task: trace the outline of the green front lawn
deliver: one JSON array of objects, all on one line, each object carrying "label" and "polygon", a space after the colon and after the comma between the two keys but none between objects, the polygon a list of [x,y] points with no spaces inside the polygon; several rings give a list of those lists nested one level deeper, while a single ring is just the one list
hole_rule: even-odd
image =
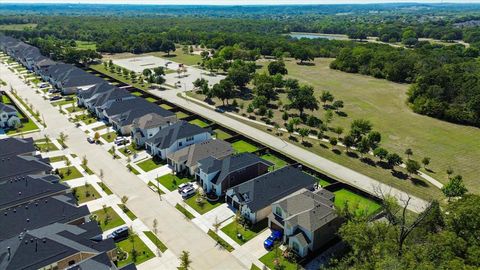
[{"label": "green front lawn", "polygon": [[97,119],[89,114],[82,114],[84,115],[79,115],[75,116],[75,120],[76,122],[80,121],[87,125],[91,124],[97,121]]},{"label": "green front lawn", "polygon": [[139,175],[140,174],[134,167],[129,164],[126,166],[129,171],[136,175]]},{"label": "green front lawn", "polygon": [[39,150],[39,151],[43,152],[54,151],[59,150],[57,146],[54,144],[50,142],[51,143],[35,143],[35,145]]},{"label": "green front lawn", "polygon": [[109,142],[109,143],[114,141],[116,139],[117,135],[117,133],[113,131],[102,135],[101,136],[105,141]]},{"label": "green front lawn", "polygon": [[132,95],[139,97],[143,95],[141,92],[135,91],[136,92],[131,92]]},{"label": "green front lawn", "polygon": [[95,131],[98,131],[106,129],[106,126],[105,125],[101,125],[101,126],[96,127],[91,130]]},{"label": "green front lawn", "polygon": [[82,177],[84,176],[78,170],[75,166],[71,166],[69,167],[59,168],[58,171],[60,176],[63,181],[66,181]]},{"label": "green front lawn", "polygon": [[179,111],[175,113],[177,118],[180,119],[182,119],[188,117],[189,115],[181,111]]},{"label": "green front lawn", "polygon": [[269,161],[274,164],[271,169],[271,170],[276,169],[274,170],[279,169],[289,164],[285,161],[274,155],[270,154],[265,154],[260,157],[268,161]]},{"label": "green front lawn", "polygon": [[52,163],[63,161],[66,161],[67,159],[67,157],[65,156],[55,156],[57,157],[52,157],[48,158],[51,164]]},{"label": "green front lawn", "polygon": [[357,208],[356,213],[359,214],[366,213],[364,214],[370,215],[378,211],[381,207],[381,205],[374,201],[367,198],[361,196],[353,192],[346,189],[341,189],[334,192],[335,196],[335,200],[334,203],[335,207],[339,208],[343,208],[346,203],[350,207]]},{"label": "green front lawn", "polygon": [[133,212],[127,207],[123,204],[118,204],[118,205],[122,210],[132,221],[136,219],[137,219],[137,218]]},{"label": "green front lawn", "polygon": [[240,140],[233,143],[232,144],[233,149],[238,153],[242,153],[247,152],[251,153],[257,151],[258,149],[257,147],[243,140]]},{"label": "green front lawn", "polygon": [[[133,262],[137,265],[142,263],[156,256],[154,254],[139,237],[140,236],[136,235],[132,237],[119,242],[116,244],[118,249],[125,252],[128,252],[128,255],[122,260],[119,259],[118,263],[118,267],[122,267]],[[135,248],[137,256],[135,258],[132,254],[132,252]]]},{"label": "green front lawn", "polygon": [[162,162],[157,162],[152,159],[148,159],[135,164],[140,167],[144,172],[147,172],[155,169],[165,164],[162,160]]},{"label": "green front lawn", "polygon": [[100,198],[101,198],[101,196],[95,189],[92,185],[88,184],[86,185],[73,188],[72,192],[75,196],[77,200],[78,204],[84,203],[93,200]]},{"label": "green front lawn", "polygon": [[[252,239],[263,231],[268,227],[268,219],[265,219],[255,224],[250,228],[246,229],[241,225],[234,221],[222,228],[221,230],[236,242],[240,245],[242,245]],[[241,234],[242,236],[240,239],[237,235],[237,234]]]},{"label": "green front lawn", "polygon": [[167,104],[160,104],[159,106],[164,109],[169,110],[173,109],[174,108]]},{"label": "green front lawn", "polygon": [[181,212],[185,217],[191,220],[192,219],[196,217],[192,214],[182,206],[181,205],[177,203],[175,206],[175,208]]},{"label": "green front lawn", "polygon": [[325,187],[333,183],[331,183],[331,182],[324,179],[318,179],[318,183],[319,183],[321,187]]},{"label": "green front lawn", "polygon": [[198,119],[195,119],[188,122],[191,124],[193,124],[198,126],[204,128],[210,125],[210,124],[202,120]]},{"label": "green front lawn", "polygon": [[151,231],[144,231],[144,234],[156,245],[159,250],[163,253],[168,249],[164,243],[158,239],[158,237]]},{"label": "green front lawn", "polygon": [[186,178],[179,178],[178,176],[170,174],[167,174],[156,179],[157,181],[169,190],[172,191],[176,190],[180,184],[190,182],[190,179]]},{"label": "green front lawn", "polygon": [[234,248],[228,243],[215,233],[214,231],[210,230],[209,229],[208,234],[211,237],[220,245],[226,250],[230,252],[234,250]]},{"label": "green front lawn", "polygon": [[199,196],[199,195],[197,192],[195,195],[185,200],[186,204],[187,204],[194,209],[194,210],[203,215],[204,214],[213,209],[221,205],[222,203],[220,202],[212,203],[205,199],[204,199],[202,203],[197,203],[196,200]]},{"label": "green front lawn", "polygon": [[[62,105],[63,107],[63,105],[75,103],[77,100],[75,96],[73,99],[74,100],[66,100],[64,99],[59,101],[51,102],[51,105],[56,106]],[[74,107],[78,108],[77,106]],[[80,107],[79,109],[81,109]]]},{"label": "green front lawn", "polygon": [[102,190],[108,195],[110,195],[114,193],[102,182],[100,182],[98,183]]},{"label": "green front lawn", "polygon": [[[123,155],[128,156],[132,155],[137,151],[139,151],[134,147],[136,146],[132,143],[130,144],[125,147],[120,148],[118,149]],[[129,152],[131,153],[127,154],[127,150],[131,151]]]},{"label": "green front lawn", "polygon": [[114,211],[112,207],[108,207],[104,210],[105,209],[100,209],[92,213],[92,216],[95,216],[98,223],[102,230],[102,231],[106,231],[110,229],[112,229],[121,225],[125,224],[125,223],[118,214]]},{"label": "green front lawn", "polygon": [[[297,270],[297,264],[287,261],[282,255],[282,251],[278,248],[271,251],[270,251],[262,257],[259,260],[266,265],[269,269],[273,270],[274,269],[293,270]],[[283,266],[282,268],[277,268],[275,267],[277,264]]]},{"label": "green front lawn", "polygon": [[93,175],[94,174],[92,170],[87,166],[82,164],[81,166],[85,172],[89,175]]}]

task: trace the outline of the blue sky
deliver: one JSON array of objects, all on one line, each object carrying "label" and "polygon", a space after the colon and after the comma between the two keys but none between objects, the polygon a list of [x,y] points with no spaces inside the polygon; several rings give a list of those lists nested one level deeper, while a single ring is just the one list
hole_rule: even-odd
[{"label": "blue sky", "polygon": [[265,4],[329,4],[354,3],[358,4],[371,3],[388,3],[407,2],[430,3],[450,2],[451,3],[480,3],[480,0],[424,0],[348,0],[100,0],[102,1],[94,0],[0,0],[0,3],[78,3],[113,4],[169,4],[202,5],[242,5]]}]

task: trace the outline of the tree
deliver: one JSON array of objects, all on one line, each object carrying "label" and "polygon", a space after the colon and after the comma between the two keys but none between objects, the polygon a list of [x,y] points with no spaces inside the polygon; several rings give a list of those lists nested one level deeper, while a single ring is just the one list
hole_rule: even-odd
[{"label": "tree", "polygon": [[251,79],[251,74],[249,68],[244,64],[236,64],[231,66],[228,70],[228,74],[227,76],[230,81],[239,89],[243,89],[248,83]]},{"label": "tree", "polygon": [[125,213],[128,212],[128,208],[127,208],[126,204],[129,199],[128,196],[125,195],[121,197],[122,209]]},{"label": "tree", "polygon": [[295,47],[293,52],[293,56],[296,60],[300,60],[300,64],[303,64],[305,60],[306,61],[314,60],[314,56],[312,51],[300,45],[296,47]]},{"label": "tree", "polygon": [[409,159],[406,162],[406,169],[410,177],[413,174],[417,174],[419,169],[420,169],[420,165],[417,161]]},{"label": "tree", "polygon": [[311,131],[307,128],[300,128],[302,129],[298,129],[300,130],[298,131],[301,137],[302,143],[304,142],[304,137],[307,137],[310,132]]},{"label": "tree", "polygon": [[407,148],[405,151],[406,156],[407,154],[407,159],[410,159],[410,156],[414,155],[413,154],[413,152],[411,148]]},{"label": "tree", "polygon": [[428,157],[424,157],[422,160],[422,165],[423,163],[425,170],[426,168],[430,163],[431,159]]},{"label": "tree", "polygon": [[373,153],[375,157],[378,157],[382,162],[386,157],[387,159],[388,154],[388,151],[386,149],[379,147],[375,149],[374,149]]},{"label": "tree", "polygon": [[386,158],[389,165],[393,168],[398,165],[402,164],[402,159],[398,154],[394,153],[389,153]]},{"label": "tree", "polygon": [[462,176],[458,175],[449,180],[449,181],[443,188],[442,186],[442,191],[449,201],[454,197],[461,197],[466,194],[468,190],[464,184],[463,181]]},{"label": "tree", "polygon": [[144,69],[142,73],[143,76],[147,78],[148,77],[152,75],[152,70],[147,68],[148,69]]},{"label": "tree", "polygon": [[446,171],[446,172],[449,180],[451,177],[451,176],[454,172],[453,168],[449,167],[448,167]]},{"label": "tree", "polygon": [[170,53],[171,51],[175,51],[175,45],[172,41],[168,40],[167,40],[163,42],[162,43],[160,50],[167,53],[168,56],[170,56]]},{"label": "tree", "polygon": [[98,142],[100,138],[100,134],[97,132],[95,132],[94,137],[94,141],[97,142]]},{"label": "tree", "polygon": [[284,75],[288,74],[288,70],[286,69],[285,64],[283,61],[272,61],[274,62],[270,62],[268,66],[268,71],[270,75],[274,75],[279,74]]},{"label": "tree", "polygon": [[180,259],[180,266],[177,268],[180,270],[189,270],[192,262],[190,259],[190,253],[187,251],[182,251],[182,252],[179,259]]},{"label": "tree", "polygon": [[337,135],[337,139],[340,139],[340,136],[343,132],[343,127],[339,127],[341,126],[334,128],[333,132],[334,130],[334,133],[338,134]]},{"label": "tree", "polygon": [[325,107],[327,102],[332,102],[334,100],[334,96],[328,91],[322,91],[322,92],[320,96],[320,101],[324,103],[324,105]]},{"label": "tree", "polygon": [[333,109],[338,113],[340,109],[344,107],[344,102],[341,100],[335,100],[332,104]]},{"label": "tree", "polygon": [[358,144],[357,145],[357,149],[361,154],[362,159],[364,157],[362,156],[370,151],[370,144],[367,138],[362,138]]},{"label": "tree", "polygon": [[333,137],[330,137],[329,142],[332,146],[334,149],[338,142],[337,138]]},{"label": "tree", "polygon": [[368,133],[367,137],[368,143],[369,141],[370,146],[372,149],[376,149],[378,146],[381,140],[381,134],[379,132],[375,131],[372,131]]},{"label": "tree", "polygon": [[318,110],[318,102],[314,95],[314,87],[307,85],[303,85],[296,89],[291,89],[287,96],[290,101],[290,104],[288,104],[288,108],[291,108],[299,110],[301,118],[302,117],[305,109],[314,110]]},{"label": "tree", "polygon": [[234,97],[233,86],[233,82],[228,79],[223,79],[218,83],[213,86],[212,91],[212,95],[222,100],[223,105],[225,106],[225,100],[227,105],[228,105],[228,99],[229,99]]},{"label": "tree", "polygon": [[289,115],[287,111],[284,111],[282,115],[282,120],[286,123],[289,118]]},{"label": "tree", "polygon": [[58,140],[59,142],[62,146],[64,148],[66,147],[65,143],[68,139],[68,135],[63,132],[60,132]]},{"label": "tree", "polygon": [[367,120],[361,119],[357,119],[353,121],[351,125],[351,129],[350,133],[354,139],[356,143],[360,141],[362,136],[369,133],[372,129],[372,124]]},{"label": "tree", "polygon": [[82,166],[85,167],[86,167],[88,163],[88,160],[85,154],[82,158]]},{"label": "tree", "polygon": [[348,135],[343,138],[343,144],[344,144],[346,148],[346,152],[348,153],[350,148],[354,146],[355,142],[353,137],[350,135]]}]

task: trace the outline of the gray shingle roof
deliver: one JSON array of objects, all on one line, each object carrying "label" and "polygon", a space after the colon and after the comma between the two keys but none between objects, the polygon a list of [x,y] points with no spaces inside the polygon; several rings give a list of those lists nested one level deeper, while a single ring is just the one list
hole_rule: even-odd
[{"label": "gray shingle roof", "polygon": [[20,138],[6,138],[0,140],[0,159],[9,156],[13,156],[27,153],[31,153],[36,151],[33,140],[32,138],[18,139]]},{"label": "gray shingle roof", "polygon": [[82,90],[77,93],[78,96],[85,99],[88,99],[92,97],[96,94],[103,93],[112,90],[112,91],[115,90],[119,89],[116,86],[108,84],[109,83],[105,82],[103,83],[97,84],[93,86],[86,90]]},{"label": "gray shingle roof", "polygon": [[[0,242],[0,269],[13,270],[21,269],[26,270],[38,269],[73,255],[80,253],[100,254],[114,249],[115,245],[112,239],[107,239],[100,242],[90,241],[91,237],[100,233],[98,226],[94,221],[77,226],[55,223],[41,228],[30,231],[20,236],[15,236]],[[9,255],[8,248],[10,248],[10,257]]]},{"label": "gray shingle roof", "polygon": [[[0,112],[4,111],[4,112],[8,113],[17,112],[16,108],[14,106],[5,104],[1,102],[0,103]],[[1,98],[1,93],[0,96]]]},{"label": "gray shingle roof", "polygon": [[171,112],[162,108],[161,107],[149,102],[142,98],[135,97],[135,98],[125,100],[112,103],[112,104],[109,108],[105,110],[108,115],[112,116],[111,120],[123,126],[132,124],[134,120],[147,114],[155,113],[163,117],[171,117],[175,114]]},{"label": "gray shingle roof", "polygon": [[317,190],[314,192],[306,189],[302,189],[278,201],[278,205],[286,212],[287,216],[284,220],[292,225],[292,227],[299,226],[310,231],[315,231],[331,221],[337,217],[333,202],[334,194],[324,189]]},{"label": "gray shingle roof", "polygon": [[7,209],[0,212],[0,240],[6,239],[17,235],[26,230],[33,230],[56,222],[63,223],[67,223],[89,215],[89,209],[85,206],[77,207],[75,200],[71,195],[58,195],[51,197],[43,198]]},{"label": "gray shingle roof", "polygon": [[167,157],[177,163],[183,163],[189,168],[198,163],[198,161],[208,157],[219,159],[232,155],[234,153],[233,149],[230,144],[222,140],[217,139],[215,140],[210,140],[203,142],[191,145],[187,147],[173,153],[170,153]]},{"label": "gray shingle roof", "polygon": [[232,155],[222,159],[217,159],[213,157],[209,157],[199,161],[199,169],[208,174],[218,172],[212,181],[213,183],[218,184],[222,183],[228,175],[236,171],[253,165],[259,163],[263,163],[270,167],[274,164],[261,158],[251,153],[240,153],[242,154]]},{"label": "gray shingle roof", "polygon": [[287,166],[277,170],[257,177],[234,187],[232,189],[234,193],[238,198],[240,203],[248,206],[251,211],[255,212],[264,208],[270,205],[274,202],[286,196],[303,188],[308,188],[313,186],[317,181],[314,177],[303,172],[298,168],[291,166]]},{"label": "gray shingle roof", "polygon": [[52,170],[52,167],[47,163],[40,157],[24,156],[9,156],[5,157],[0,157],[0,181],[8,180],[33,174],[41,174]]},{"label": "gray shingle roof", "polygon": [[179,121],[159,131],[156,135],[146,141],[153,144],[160,149],[164,149],[170,147],[175,141],[192,136],[207,132],[209,132],[209,130],[200,127],[196,125],[193,125],[187,122],[183,121]]},{"label": "gray shingle roof", "polygon": [[[143,130],[153,128],[164,126],[169,124],[175,121],[176,118],[173,113],[171,117],[165,117],[159,114],[155,113],[149,113],[135,119],[134,120],[132,124],[134,129],[139,129]],[[173,120],[172,122],[172,118],[174,118]]]},{"label": "gray shingle roof", "polygon": [[0,183],[0,209],[8,208],[40,198],[65,192],[69,189],[66,185],[52,182],[47,176],[26,176],[13,180],[7,180]]}]

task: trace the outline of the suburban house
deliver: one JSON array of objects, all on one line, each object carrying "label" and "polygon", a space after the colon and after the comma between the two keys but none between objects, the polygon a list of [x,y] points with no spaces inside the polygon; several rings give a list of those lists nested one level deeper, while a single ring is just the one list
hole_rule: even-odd
[{"label": "suburban house", "polygon": [[[87,109],[91,109],[92,105],[99,96],[110,91],[119,90],[119,88],[113,85],[112,85],[105,82],[104,83],[98,84],[91,87],[85,90],[78,91],[77,94],[77,104],[80,106],[86,107]],[[127,91],[123,90],[123,92],[127,93]]]},{"label": "suburban house", "polygon": [[293,166],[287,166],[282,168],[260,176],[228,189],[226,193],[226,201],[233,209],[237,210],[248,220],[253,224],[264,219],[271,213],[271,204],[303,188],[313,190],[317,182],[316,178],[301,171],[301,169]]},{"label": "suburban house", "polygon": [[146,140],[145,144],[146,150],[149,153],[153,156],[157,156],[162,159],[166,159],[168,154],[189,146],[193,144],[205,141],[211,139],[211,134],[209,130],[200,127],[196,125],[193,125],[185,121],[179,121],[162,129],[152,137]]},{"label": "suburban house", "polygon": [[[18,155],[29,156],[33,156],[37,151],[34,145],[34,142],[32,138],[22,138],[24,139],[8,137],[0,140],[0,149],[3,149],[0,152],[0,160],[4,158]],[[0,176],[3,174],[0,172]]]},{"label": "suburban house", "polygon": [[[110,260],[117,261],[116,248],[113,239],[107,239],[99,241],[92,240],[103,233],[95,222],[89,222],[84,224],[74,225],[55,223],[49,224],[43,227],[26,231],[19,235],[15,235],[0,242],[0,269],[10,270],[27,269],[66,269],[89,258],[105,253]],[[108,268],[83,268],[86,269],[110,269]]]},{"label": "suburban house", "polygon": [[16,178],[0,182],[0,210],[2,210],[20,205],[31,201],[40,199],[51,196],[65,194],[71,189],[63,183],[59,183],[59,180],[57,176],[52,175],[40,176],[30,175],[19,178]]},{"label": "suburban house", "polygon": [[31,62],[32,69],[35,73],[39,74],[42,69],[45,69],[52,65],[56,64],[56,62],[47,57],[43,56],[38,57],[32,64]]},{"label": "suburban house", "polygon": [[181,172],[187,170],[190,175],[194,175],[197,170],[198,166],[198,161],[210,157],[217,159],[221,159],[231,155],[234,153],[233,149],[230,144],[222,140],[218,139],[212,139],[206,141],[194,144],[187,147],[171,153],[167,155],[167,163],[177,172]]},{"label": "suburban house", "polygon": [[[0,128],[6,129],[15,128],[21,125],[21,121],[19,117],[18,118],[18,113],[15,107],[11,105],[3,104],[5,103],[0,102]],[[1,95],[0,93],[0,97],[1,99]]]},{"label": "suburban house", "polygon": [[159,114],[155,113],[149,113],[144,115],[133,120],[132,127],[132,134],[133,140],[137,146],[144,146],[146,140],[152,137],[158,133],[162,129],[177,121],[176,115],[165,117]]},{"label": "suburban house", "polygon": [[277,201],[272,204],[272,213],[268,216],[269,222],[269,227],[275,230],[279,230],[283,232],[283,243],[288,246],[301,257],[305,257],[311,252],[313,252],[323,247],[336,237],[337,232],[343,221],[341,217],[337,215],[334,205],[334,194],[324,189],[320,189],[313,191],[305,189],[301,189]]},{"label": "suburban house", "polygon": [[267,173],[269,168],[273,164],[251,153],[243,153],[236,155],[231,155],[224,158],[207,157],[199,161],[197,167],[196,177],[205,191],[208,193],[214,193],[218,196],[225,194],[226,190],[230,188],[245,182],[251,179]]},{"label": "suburban house", "polygon": [[104,83],[106,82],[104,80],[85,71],[70,64],[60,63],[55,64],[44,67],[39,70],[39,74],[44,81],[48,81],[55,87],[60,90],[65,94],[69,94],[76,93],[80,90],[85,90],[97,84]]},{"label": "suburban house", "polygon": [[52,166],[45,160],[38,156],[13,155],[15,156],[8,156],[0,158],[0,181],[13,179],[30,175],[44,175],[49,174],[52,170]]},{"label": "suburban house", "polygon": [[154,113],[171,120],[177,119],[176,118],[175,114],[156,105],[142,98],[134,97],[136,98],[128,99],[111,103],[108,108],[103,109],[102,113],[105,120],[112,124],[113,128],[119,132],[124,135],[130,135],[132,132],[132,127],[134,120],[145,115],[150,113]]},{"label": "suburban house", "polygon": [[[113,104],[117,102],[121,102],[137,98],[129,93],[129,92],[123,89],[116,88],[94,95],[91,99],[86,100],[85,105],[88,109],[92,112],[100,119],[104,119],[106,116],[104,111],[109,108]],[[115,113],[120,113],[119,111]]]}]

